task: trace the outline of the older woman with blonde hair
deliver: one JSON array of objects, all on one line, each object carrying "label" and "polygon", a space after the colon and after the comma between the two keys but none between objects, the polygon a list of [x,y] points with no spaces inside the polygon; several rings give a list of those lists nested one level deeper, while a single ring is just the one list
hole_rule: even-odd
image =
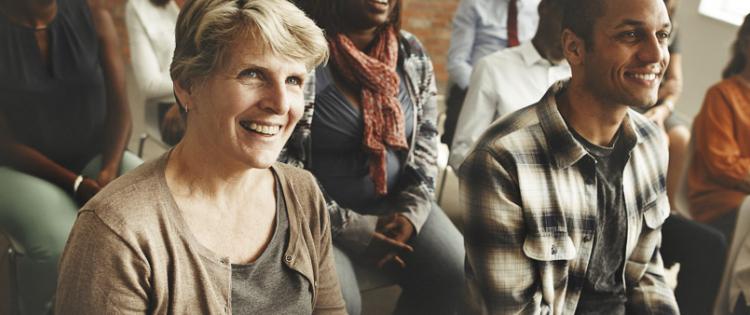
[{"label": "older woman with blonde hair", "polygon": [[303,89],[307,73],[327,58],[326,42],[321,30],[295,6],[283,0],[193,0],[186,3],[177,20],[176,46],[171,72],[177,100],[187,117],[187,132],[174,149],[114,182],[81,209],[62,258],[56,308],[57,314],[107,314],[112,313],[187,314],[277,314],[343,313],[343,301],[334,269],[329,222],[324,200],[312,176],[305,171],[274,162],[303,112]]}]

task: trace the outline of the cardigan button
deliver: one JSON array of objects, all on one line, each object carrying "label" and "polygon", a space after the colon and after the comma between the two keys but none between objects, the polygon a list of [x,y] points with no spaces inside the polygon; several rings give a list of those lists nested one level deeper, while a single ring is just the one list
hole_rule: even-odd
[{"label": "cardigan button", "polygon": [[557,246],[553,245],[551,247],[551,253],[552,255],[556,255],[558,251],[558,250]]},{"label": "cardigan button", "polygon": [[290,262],[292,261],[292,257],[291,255],[287,255],[285,258],[286,262]]}]

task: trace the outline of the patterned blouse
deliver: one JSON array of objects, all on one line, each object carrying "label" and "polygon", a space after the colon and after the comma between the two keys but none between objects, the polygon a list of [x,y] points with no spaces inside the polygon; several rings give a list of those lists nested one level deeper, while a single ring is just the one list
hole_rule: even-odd
[{"label": "patterned blouse", "polygon": [[[413,119],[416,127],[408,138],[409,146],[401,181],[402,185],[395,198],[401,207],[400,211],[411,221],[418,233],[426,220],[432,208],[434,187],[437,174],[437,148],[438,140],[436,96],[437,92],[432,62],[415,36],[405,31],[400,31],[399,66],[403,72],[416,114]],[[368,244],[372,230],[375,226],[372,217],[362,215],[350,209],[342,207],[324,192],[327,200],[327,207],[330,215],[333,239],[336,243],[353,252],[361,252]],[[313,140],[311,134],[311,126],[315,104],[315,73],[310,73],[306,81],[305,92],[305,112],[281,154],[279,160],[299,167],[310,169],[312,157],[311,144]]]}]

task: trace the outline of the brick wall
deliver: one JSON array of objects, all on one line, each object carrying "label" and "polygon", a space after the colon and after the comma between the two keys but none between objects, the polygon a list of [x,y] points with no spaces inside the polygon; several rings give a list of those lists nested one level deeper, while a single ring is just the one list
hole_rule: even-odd
[{"label": "brick wall", "polygon": [[404,3],[404,11],[402,19],[402,28],[416,35],[425,46],[427,51],[430,55],[434,64],[439,90],[444,91],[446,87],[448,76],[446,68],[447,53],[450,43],[451,21],[459,0],[402,0]]},{"label": "brick wall", "polygon": [[[404,3],[403,28],[415,34],[424,44],[434,63],[439,90],[444,91],[447,80],[446,61],[448,48],[450,43],[450,31],[452,18],[459,0],[402,0]],[[100,1],[112,13],[121,41],[121,45],[126,62],[129,62],[126,28],[124,22],[124,5],[127,0]]]}]

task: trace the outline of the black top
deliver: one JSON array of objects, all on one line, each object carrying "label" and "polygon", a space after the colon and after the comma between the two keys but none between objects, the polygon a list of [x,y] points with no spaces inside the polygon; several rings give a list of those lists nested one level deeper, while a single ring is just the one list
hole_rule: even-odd
[{"label": "black top", "polygon": [[232,264],[231,295],[232,314],[311,314],[313,309],[312,302],[312,289],[307,279],[301,274],[287,267],[283,260],[285,249],[289,242],[289,223],[287,213],[287,208],[279,181],[276,176],[276,218],[275,229],[271,240],[262,254],[253,263],[238,265]]},{"label": "black top", "polygon": [[100,140],[104,124],[106,109],[104,79],[100,63],[98,38],[91,18],[91,13],[85,0],[58,0],[58,13],[47,28],[49,39],[49,67],[45,66],[35,38],[34,29],[12,23],[7,17],[0,13],[0,89],[0,111],[7,119],[12,136],[18,141],[35,149],[54,161],[77,172],[96,154],[100,152]]},{"label": "black top", "polygon": [[[316,107],[311,128],[313,157],[311,170],[320,181],[328,194],[341,205],[362,213],[378,213],[384,207],[383,198],[377,194],[368,167],[369,155],[363,150],[364,124],[362,112],[351,104],[333,82],[329,67],[321,66],[316,71]],[[387,150],[387,186],[389,192],[394,192],[408,151]],[[405,122],[405,132],[408,143],[414,127],[413,105],[407,89],[403,73],[399,67],[400,87],[398,96]]]},{"label": "black top", "polygon": [[598,210],[597,227],[595,232],[593,248],[577,309],[575,314],[625,314],[625,304],[627,300],[623,278],[623,269],[625,257],[625,245],[627,234],[627,222],[622,185],[623,171],[628,159],[630,147],[626,141],[620,141],[621,127],[611,147],[603,147],[591,143],[575,132],[571,131],[580,144],[593,156],[596,161],[597,202]]}]

